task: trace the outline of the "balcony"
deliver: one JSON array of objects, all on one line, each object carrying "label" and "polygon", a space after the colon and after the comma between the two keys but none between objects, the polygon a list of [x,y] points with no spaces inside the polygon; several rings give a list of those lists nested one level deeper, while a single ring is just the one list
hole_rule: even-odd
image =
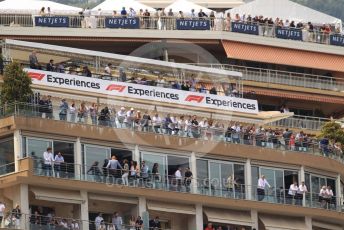
[{"label": "balcony", "polygon": [[[58,112],[60,107],[52,107],[50,111],[55,111],[55,113],[47,113],[47,110],[43,111],[41,106],[34,104],[15,103],[1,108],[1,118],[12,116],[35,118],[39,118],[43,121],[56,120],[68,124],[78,124],[86,125],[93,128],[97,127],[102,128],[109,128],[115,130],[128,130],[137,133],[143,133],[182,138],[183,141],[191,142],[198,141],[213,143],[234,144],[245,146],[250,146],[261,149],[285,151],[286,152],[303,153],[333,159],[343,164],[343,154],[331,145],[321,145],[319,140],[308,137],[305,137],[299,140],[292,140],[287,138],[283,138],[282,133],[278,135],[271,135],[264,130],[257,129],[253,132],[245,131],[244,127],[238,132],[231,130],[231,123],[228,124],[229,128],[227,130],[224,126],[212,126],[205,128],[192,125],[177,129],[170,126],[164,126],[164,123],[154,124],[149,121],[144,127],[141,122],[124,122],[122,118],[114,115],[105,120],[98,120],[98,116],[89,119],[88,115],[81,117],[74,115],[59,116]],[[296,143],[291,146],[290,142]]]},{"label": "balcony", "polygon": [[[262,37],[277,38],[281,38],[278,32],[279,29],[296,31],[301,35],[297,40],[309,43],[315,43],[320,44],[342,46],[338,41],[342,36],[341,34],[333,33],[323,33],[316,29],[311,33],[304,29],[294,28],[279,28],[274,25],[258,24],[259,23],[233,22],[229,23],[226,18],[216,18],[212,19],[208,18],[186,18],[182,19],[174,17],[163,17],[159,18],[155,17],[134,17],[135,20],[139,21],[139,26],[132,29],[157,30],[168,30],[172,31],[178,29],[178,20],[196,20],[204,22],[205,27],[197,30],[219,31],[230,32],[248,33],[232,28],[245,27],[256,27],[254,35],[258,35]],[[110,28],[106,22],[108,18],[115,19],[113,18],[124,19],[119,16],[114,17],[97,16],[85,17],[66,15],[59,15],[59,17],[64,17],[68,19],[66,24],[61,27],[64,27],[77,29],[78,28],[82,28],[103,29],[107,27]],[[27,14],[0,14],[0,25],[4,26],[23,27],[35,27],[35,17],[40,17]],[[186,30],[194,30],[192,27]],[[296,39],[294,38],[283,38],[284,39]]]}]

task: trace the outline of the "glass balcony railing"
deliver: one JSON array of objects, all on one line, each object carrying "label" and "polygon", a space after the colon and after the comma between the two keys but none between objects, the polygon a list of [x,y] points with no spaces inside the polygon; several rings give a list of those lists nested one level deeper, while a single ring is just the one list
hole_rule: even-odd
[{"label": "glass balcony railing", "polygon": [[[320,208],[333,211],[342,211],[342,198],[331,195],[320,195],[321,193],[313,193],[307,192],[303,193],[293,192],[289,189],[272,187],[260,188],[254,185],[253,186],[231,182],[226,178],[198,178],[170,175],[166,175],[158,173],[153,174],[148,171],[137,170],[131,169],[126,172],[121,169],[112,169],[100,166],[96,164],[91,166],[66,163],[59,164],[57,167],[52,164],[44,164],[41,159],[35,158],[34,163],[33,172],[35,176],[54,177],[63,179],[76,180],[105,184],[108,186],[114,186],[118,185],[136,188],[154,189],[159,190],[173,192],[194,194],[206,196],[243,200],[248,200],[278,204],[300,206],[312,208]],[[101,162],[103,159],[99,159]]]},{"label": "glass balcony railing", "polygon": [[[113,230],[117,229],[128,230],[135,229],[139,230],[148,229],[144,228],[150,223],[143,223],[142,225],[133,223],[129,223],[130,220],[122,220],[123,224],[115,226],[115,225],[107,220],[100,218],[96,221],[92,220],[82,220],[79,218],[73,218],[66,216],[56,216],[52,213],[46,213],[43,215],[36,213],[29,214],[23,213],[18,214],[14,212],[7,212],[2,221],[3,222],[1,228],[8,229],[38,230],[79,230],[83,229],[98,230]],[[170,228],[154,228],[154,230],[170,230]],[[132,222],[136,222],[137,218],[135,217]]]},{"label": "glass balcony railing", "polygon": [[[236,21],[225,18],[213,18],[205,17],[201,18],[195,17],[172,17],[146,16],[124,17],[118,15],[114,17],[117,19],[115,24],[119,24],[125,21],[126,26],[114,25],[111,19],[114,20],[113,16],[100,16],[96,15],[88,16],[62,15],[53,15],[46,18],[52,17],[65,18],[64,23],[60,24],[59,27],[80,28],[120,28],[135,29],[158,30],[176,30],[180,29],[185,30],[194,30],[195,28],[203,30],[214,31],[218,31],[235,32],[274,38],[286,39],[290,39],[307,42],[336,45],[341,45],[340,40],[343,34],[331,32],[322,32],[320,28],[315,27],[314,30],[307,30],[305,25],[300,28],[279,27],[273,24],[262,24],[255,22],[246,22]],[[10,26],[33,27],[38,26],[35,20],[35,17],[45,18],[41,17],[29,14],[4,14],[0,14],[0,25],[5,26]],[[55,26],[41,21],[43,26]],[[134,20],[136,24],[129,24]],[[287,35],[292,32],[293,36]],[[179,23],[179,21],[186,21],[183,23]]]},{"label": "glass balcony railing", "polygon": [[0,176],[3,175],[15,172],[15,163],[13,162],[11,163],[5,164],[1,164],[0,167]]},{"label": "glass balcony railing", "polygon": [[[296,152],[331,158],[343,163],[343,151],[337,146],[330,144],[328,140],[320,140],[309,137],[305,134],[300,135],[299,139],[294,133],[294,137],[283,137],[283,130],[268,130],[256,128],[252,129],[253,125],[242,125],[239,132],[235,131],[230,128],[226,129],[224,123],[219,123],[216,125],[204,127],[189,124],[182,127],[172,123],[166,124],[161,117],[163,114],[159,115],[161,119],[160,123],[155,123],[150,120],[144,122],[142,118],[138,120],[133,118],[126,119],[123,117],[119,117],[113,112],[105,117],[101,116],[100,110],[97,114],[90,114],[86,111],[81,115],[76,112],[71,114],[69,110],[67,114],[61,116],[59,107],[54,106],[44,107],[34,104],[16,103],[0,108],[0,117],[13,116],[20,116],[50,119],[66,122],[105,127],[116,129],[129,129],[133,131],[151,133],[157,135],[166,135],[178,137],[212,141],[221,143],[222,142],[246,145],[262,148],[273,149],[290,152]],[[234,125],[229,120],[228,127]]]}]

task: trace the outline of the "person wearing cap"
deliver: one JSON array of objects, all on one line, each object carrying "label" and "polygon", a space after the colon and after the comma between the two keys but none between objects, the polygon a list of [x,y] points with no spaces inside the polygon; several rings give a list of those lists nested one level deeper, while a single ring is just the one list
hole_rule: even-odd
[{"label": "person wearing cap", "polygon": [[130,7],[128,16],[132,18],[134,18],[136,15],[136,11],[131,7]]},{"label": "person wearing cap", "polygon": [[134,108],[131,108],[128,112],[127,110],[126,119],[125,118],[124,123],[126,123],[127,128],[132,128],[133,126],[134,121],[135,117],[135,112]]},{"label": "person wearing cap", "polygon": [[121,107],[119,111],[117,113],[117,119],[119,126],[117,127],[123,128],[123,123],[126,117],[126,112],[124,107]]}]

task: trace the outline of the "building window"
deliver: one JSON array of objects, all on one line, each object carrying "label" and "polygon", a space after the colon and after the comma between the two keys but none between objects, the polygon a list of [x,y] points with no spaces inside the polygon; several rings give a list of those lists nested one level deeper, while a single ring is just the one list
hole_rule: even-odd
[{"label": "building window", "polygon": [[0,141],[0,175],[3,174],[14,172],[15,169],[14,164],[14,145],[13,138],[9,138]]}]

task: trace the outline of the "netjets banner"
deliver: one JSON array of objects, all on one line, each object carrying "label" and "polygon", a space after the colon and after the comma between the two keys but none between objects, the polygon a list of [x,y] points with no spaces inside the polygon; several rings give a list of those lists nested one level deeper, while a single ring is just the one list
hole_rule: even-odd
[{"label": "netjets banner", "polygon": [[232,32],[235,32],[248,34],[259,35],[259,29],[258,25],[254,24],[250,24],[237,22],[232,22]]},{"label": "netjets banner", "polygon": [[344,47],[344,36],[339,34],[333,34],[335,35],[330,35],[330,43],[331,45],[342,46]]},{"label": "netjets banner", "polygon": [[177,30],[210,30],[210,22],[209,20],[197,19],[178,19],[177,18],[176,23]]},{"label": "netjets banner", "polygon": [[286,39],[297,40],[301,41],[303,40],[303,36],[302,31],[301,29],[289,28],[276,28],[276,36],[277,38]]},{"label": "netjets banner", "polygon": [[35,26],[50,27],[69,27],[69,17],[67,16],[37,16],[33,19],[35,19]]},{"label": "netjets banner", "polygon": [[137,17],[132,18],[122,17],[106,17],[105,20],[105,27],[108,28],[113,28],[132,29],[139,29],[140,25],[140,19]]},{"label": "netjets banner", "polygon": [[135,84],[120,82],[116,82],[74,75],[37,70],[29,69],[25,69],[31,79],[33,84],[81,91],[94,92],[102,94],[109,95],[140,99],[177,104],[224,110],[246,113],[257,114],[258,112],[258,105],[256,100],[252,100],[240,98],[222,96],[185,91],[180,90],[157,87]]}]

